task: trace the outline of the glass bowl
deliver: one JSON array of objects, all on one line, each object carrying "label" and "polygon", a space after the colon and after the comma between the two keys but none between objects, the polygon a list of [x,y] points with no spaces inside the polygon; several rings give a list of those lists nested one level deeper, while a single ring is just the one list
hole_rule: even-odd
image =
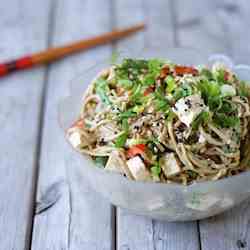
[{"label": "glass bowl", "polygon": [[[156,219],[171,221],[184,221],[201,219],[218,214],[236,205],[250,197],[250,172],[246,172],[235,176],[215,181],[208,181],[185,186],[177,184],[171,184],[133,181],[114,173],[108,172],[95,166],[90,157],[79,153],[70,146],[68,147],[72,152],[71,162],[68,167],[67,171],[74,171],[74,175],[77,175],[79,185],[87,180],[93,189],[99,193],[113,204],[131,211],[136,214],[143,215]],[[119,53],[118,61],[125,57],[144,58],[157,57],[169,59],[177,63],[191,65],[211,64],[215,61],[221,61],[233,70],[244,80],[250,80],[250,67],[246,65],[235,65],[231,59],[224,55],[204,55],[193,49],[176,48],[166,49],[149,48],[143,50],[139,53]],[[82,96],[86,88],[91,81],[102,69],[107,68],[110,64],[109,59],[87,70],[81,75],[77,77],[71,82],[69,96],[62,100],[59,105],[59,121],[64,133],[79,115]]]}]

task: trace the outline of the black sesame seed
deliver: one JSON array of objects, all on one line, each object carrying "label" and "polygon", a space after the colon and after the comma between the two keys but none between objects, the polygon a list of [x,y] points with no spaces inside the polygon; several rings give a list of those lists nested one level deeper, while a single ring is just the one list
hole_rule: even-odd
[{"label": "black sesame seed", "polygon": [[107,142],[103,139],[105,138],[101,138],[100,142],[98,143],[101,145],[105,145],[106,143]]},{"label": "black sesame seed", "polygon": [[192,106],[191,101],[189,99],[185,101],[185,103],[188,107],[189,108],[193,107]]}]

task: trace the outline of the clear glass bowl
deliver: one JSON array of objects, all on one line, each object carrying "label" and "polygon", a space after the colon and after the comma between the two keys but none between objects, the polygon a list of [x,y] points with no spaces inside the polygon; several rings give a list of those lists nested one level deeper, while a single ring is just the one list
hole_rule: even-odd
[{"label": "clear glass bowl", "polygon": [[[250,196],[250,172],[246,172],[233,177],[229,177],[218,181],[209,181],[186,186],[174,184],[136,182],[114,173],[107,172],[95,166],[90,157],[78,153],[70,146],[72,153],[72,161],[69,165],[67,171],[72,172],[77,176],[80,186],[86,179],[95,190],[115,205],[132,211],[136,214],[145,215],[155,219],[160,219],[170,221],[183,221],[200,219],[215,215],[224,211],[238,204]],[[125,56],[145,58],[155,57],[166,58],[181,64],[193,65],[210,64],[215,61],[221,61],[231,68],[244,80],[250,80],[250,67],[246,65],[234,65],[231,59],[223,55],[204,55],[192,49],[183,49],[178,48],[170,49],[162,49],[150,48],[144,50],[139,53],[120,53],[118,61]],[[64,132],[75,120],[79,114],[82,96],[87,86],[100,70],[108,67],[110,63],[108,61],[99,63],[74,79],[71,84],[69,96],[62,100],[59,105],[59,116],[60,124]],[[79,160],[81,164],[74,164]]]}]

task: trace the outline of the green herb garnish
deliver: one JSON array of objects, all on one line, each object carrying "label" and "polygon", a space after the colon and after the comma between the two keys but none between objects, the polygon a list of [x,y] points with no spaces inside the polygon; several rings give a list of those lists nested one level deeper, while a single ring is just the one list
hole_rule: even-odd
[{"label": "green herb garnish", "polygon": [[209,112],[208,111],[204,111],[200,113],[192,123],[192,127],[195,131],[196,130],[198,129],[200,125],[205,125],[210,121],[211,117]]},{"label": "green herb garnish", "polygon": [[237,107],[232,103],[225,100],[223,100],[221,105],[217,112],[220,113],[224,113],[230,115],[234,114],[237,110]]},{"label": "green herb garnish", "polygon": [[125,144],[128,137],[129,131],[129,125],[127,119],[123,119],[122,122],[122,127],[123,133],[116,139],[115,143],[115,147],[120,148],[124,147]]},{"label": "green herb garnish", "polygon": [[115,143],[115,147],[120,148],[124,147],[125,144],[128,136],[129,135],[125,132],[119,136],[116,140]]},{"label": "green herb garnish", "polygon": [[206,77],[208,81],[209,80],[213,80],[213,76],[212,72],[208,69],[207,68],[203,68],[202,70],[201,68],[200,75]]},{"label": "green herb garnish", "polygon": [[224,85],[222,84],[226,83],[225,78],[225,73],[226,73],[224,69],[217,69],[213,74],[214,78],[217,82],[219,85]]},{"label": "green herb garnish", "polygon": [[129,89],[132,88],[133,84],[133,82],[131,80],[127,79],[122,79],[118,80],[118,85],[119,85],[125,88],[125,89]]},{"label": "green herb garnish", "polygon": [[139,103],[140,97],[144,96],[142,94],[142,86],[138,84],[139,85],[134,85],[134,87],[132,89],[132,95],[130,97],[130,101],[134,103]]},{"label": "green herb garnish", "polygon": [[157,111],[165,111],[169,109],[169,104],[167,98],[166,100],[164,89],[161,87],[159,87],[155,90],[154,95],[154,104]]},{"label": "green herb garnish", "polygon": [[161,172],[161,168],[159,162],[156,162],[150,169],[153,176],[155,177],[159,177]]},{"label": "green herb garnish", "polygon": [[161,69],[164,64],[164,62],[162,60],[158,59],[151,59],[149,60],[148,61],[148,66],[149,72],[150,72],[155,75],[155,77],[160,73]]},{"label": "green herb garnish", "polygon": [[119,117],[120,119],[129,118],[133,117],[137,115],[135,111],[132,110],[134,109],[129,109],[131,110],[128,110],[119,114]]},{"label": "green herb garnish", "polygon": [[101,98],[102,102],[108,105],[111,104],[111,103],[107,95],[108,90],[109,92],[109,87],[107,81],[101,78],[100,78],[96,80],[95,84],[95,88],[97,95]]},{"label": "green herb garnish", "polygon": [[155,75],[151,73],[147,74],[143,79],[142,84],[146,86],[149,86],[155,83]]},{"label": "green herb garnish", "polygon": [[213,117],[213,120],[215,124],[223,128],[235,127],[239,125],[240,123],[240,119],[237,117],[233,116],[229,116],[225,114],[221,113],[215,113]]},{"label": "green herb garnish", "polygon": [[167,93],[171,93],[176,87],[176,85],[174,77],[169,75],[169,77],[168,75],[165,79],[166,85],[167,83],[166,91]]}]

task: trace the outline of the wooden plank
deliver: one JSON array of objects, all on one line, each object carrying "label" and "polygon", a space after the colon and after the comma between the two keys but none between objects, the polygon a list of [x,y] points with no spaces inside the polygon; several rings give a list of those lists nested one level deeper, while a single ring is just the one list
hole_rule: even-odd
[{"label": "wooden plank", "polygon": [[[93,191],[77,174],[81,167],[80,162],[77,163],[71,152],[69,147],[65,141],[63,134],[58,124],[58,115],[57,113],[59,100],[66,95],[71,79],[83,72],[85,68],[111,55],[111,46],[105,46],[91,50],[83,54],[75,55],[55,64],[50,67],[48,81],[48,89],[47,94],[42,143],[39,182],[37,199],[38,203],[37,209],[38,213],[35,218],[32,249],[37,250],[71,249],[75,250],[82,249],[103,249],[108,250],[112,248],[113,241],[112,236],[112,206]],[[104,32],[110,31],[110,4],[106,1],[91,0],[85,1],[78,0],[72,1],[63,0],[57,2],[54,18],[52,41],[52,45],[57,45],[98,34]],[[67,179],[67,172],[69,175]]]},{"label": "wooden plank", "polygon": [[[124,250],[134,250],[177,249],[188,249],[192,250],[199,249],[197,226],[196,222],[184,223],[170,223],[153,220],[145,217],[138,216],[119,208],[117,210],[117,249]],[[148,29],[145,34],[138,34],[132,38],[130,38],[117,44],[118,49],[122,50],[125,48],[132,46],[134,50],[140,50],[143,45],[150,46],[156,46],[160,49],[164,50],[168,47],[173,47],[174,43],[174,29],[172,16],[170,13],[172,7],[170,1],[165,1],[159,0],[146,2],[142,0],[138,1],[129,0],[125,1],[121,0],[117,0],[114,7],[116,14],[116,25],[120,27],[121,26],[142,21],[147,20]],[[136,13],[136,15],[131,15],[131,13]]]},{"label": "wooden plank", "polygon": [[207,53],[216,53],[218,52],[223,53],[229,51],[229,47],[228,40],[224,38],[225,32],[225,28],[220,18],[220,13],[216,12],[216,7],[219,1],[199,1],[197,2],[190,0],[184,2],[180,1],[175,1],[175,8],[177,12],[177,25],[178,31],[177,38],[181,47],[188,47],[195,48]]},{"label": "wooden plank", "polygon": [[[32,216],[34,205],[34,196],[36,179],[37,159],[36,155],[39,129],[39,121],[45,73],[44,68],[38,68],[27,72],[17,73],[5,78],[1,78],[0,90],[1,94],[0,113],[0,134],[1,138],[0,143],[1,152],[0,157],[0,174],[1,178],[0,191],[0,223],[1,227],[0,234],[0,248],[4,250],[15,249],[28,249],[30,241],[31,233]],[[1,32],[0,49],[0,60],[2,61],[40,50],[46,48],[47,44],[48,24],[49,16],[49,1],[37,2],[35,10],[32,5],[33,1],[29,0],[23,2],[12,0],[2,2],[0,8],[0,28]]]},{"label": "wooden plank", "polygon": [[237,207],[229,211],[222,214],[200,222],[200,226],[201,240],[202,249],[207,250],[215,250],[219,249],[226,250],[245,249],[249,249],[250,241],[250,232],[249,234],[250,226],[250,202],[248,201]]},{"label": "wooden plank", "polygon": [[[235,60],[241,63],[250,63],[248,55],[249,47],[246,36],[245,30],[249,27],[250,22],[249,13],[250,8],[247,1],[208,1],[198,2],[193,0],[189,0],[184,2],[179,0],[177,5],[184,10],[178,12],[179,33],[178,34],[181,44],[188,45],[204,50],[209,53],[214,53],[219,51],[233,56]],[[201,246],[203,250],[218,250],[249,249],[250,241],[250,236],[249,232],[250,226],[250,211],[249,207],[250,203],[246,201],[240,206],[222,214],[205,220],[200,221],[200,230]],[[193,8],[195,5],[196,11]]]}]

